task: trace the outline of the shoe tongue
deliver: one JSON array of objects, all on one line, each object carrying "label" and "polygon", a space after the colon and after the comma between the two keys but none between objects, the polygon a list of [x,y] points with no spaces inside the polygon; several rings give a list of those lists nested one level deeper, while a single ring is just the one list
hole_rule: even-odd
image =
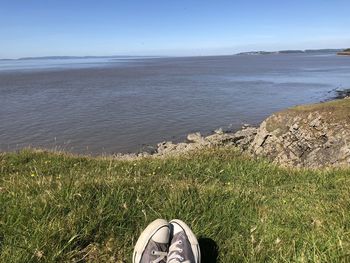
[{"label": "shoe tongue", "polygon": [[169,237],[170,233],[169,232],[169,228],[167,227],[163,227],[157,231],[155,235],[153,235],[152,240],[157,243],[167,244],[169,241]]}]

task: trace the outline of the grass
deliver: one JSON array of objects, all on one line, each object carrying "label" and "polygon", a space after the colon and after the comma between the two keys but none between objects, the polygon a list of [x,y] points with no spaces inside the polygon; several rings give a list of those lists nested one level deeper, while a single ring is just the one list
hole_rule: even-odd
[{"label": "grass", "polygon": [[157,218],[173,219],[179,218],[187,222],[201,240],[203,262],[216,262],[215,257],[218,252],[217,262],[350,262],[350,170],[301,171],[281,169],[262,160],[253,160],[241,155],[234,149],[210,149],[185,156],[162,159],[147,159],[136,161],[121,161],[98,158],[76,157],[68,155],[26,150],[16,153],[0,154],[0,262],[130,262],[133,247],[139,235],[149,222]]},{"label": "grass", "polygon": [[267,130],[271,132],[279,130],[280,134],[285,133],[290,129],[288,125],[293,124],[293,118],[297,117],[301,118],[305,121],[304,125],[308,126],[310,121],[313,121],[307,118],[311,114],[316,118],[317,116],[321,116],[323,121],[333,124],[338,122],[344,124],[350,124],[350,101],[349,97],[344,99],[338,99],[326,102],[296,106],[282,111],[274,114],[272,118],[267,119]]},{"label": "grass", "polygon": [[304,112],[308,113],[316,111],[321,112],[331,112],[336,116],[343,119],[344,117],[348,117],[349,116],[350,104],[350,99],[336,99],[338,100],[334,100],[326,102],[313,104],[306,105],[302,105],[291,108],[289,111],[295,111],[299,113],[299,114]]}]

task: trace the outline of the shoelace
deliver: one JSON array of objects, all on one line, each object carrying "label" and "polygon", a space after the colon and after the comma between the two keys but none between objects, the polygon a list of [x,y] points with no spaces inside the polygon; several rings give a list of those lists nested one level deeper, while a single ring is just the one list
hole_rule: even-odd
[{"label": "shoelace", "polygon": [[167,252],[157,251],[153,250],[152,253],[152,255],[159,256],[159,257],[149,263],[157,263],[161,262],[161,261],[166,259],[167,255]]},{"label": "shoelace", "polygon": [[169,248],[169,254],[168,258],[167,263],[191,263],[188,261],[182,261],[185,259],[178,253],[182,253],[183,250],[179,245],[183,244],[181,240],[178,241],[172,244]]}]

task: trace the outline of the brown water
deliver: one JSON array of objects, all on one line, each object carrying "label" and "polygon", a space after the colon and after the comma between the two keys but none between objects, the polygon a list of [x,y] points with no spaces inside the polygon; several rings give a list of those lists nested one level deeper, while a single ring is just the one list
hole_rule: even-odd
[{"label": "brown water", "polygon": [[5,151],[18,149],[28,146],[67,150],[72,152],[93,154],[137,151],[146,146],[165,140],[179,141],[184,139],[186,134],[196,131],[207,133],[219,127],[226,129],[237,129],[244,123],[257,124],[273,112],[293,105],[323,100],[333,95],[330,91],[336,88],[350,87],[350,58],[327,54],[313,54],[281,55],[260,56],[236,56],[136,59],[119,63],[114,60],[90,61],[67,61],[58,65],[56,61],[52,61],[0,62],[0,150]]}]

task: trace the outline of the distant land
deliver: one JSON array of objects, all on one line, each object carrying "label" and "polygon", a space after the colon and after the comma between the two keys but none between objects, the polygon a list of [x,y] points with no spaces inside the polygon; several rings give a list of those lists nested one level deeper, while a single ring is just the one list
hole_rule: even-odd
[{"label": "distant land", "polygon": [[337,53],[343,51],[343,49],[309,49],[305,50],[289,50],[271,51],[253,51],[243,52],[235,54],[236,55],[262,55],[281,54],[300,54],[319,53]]},{"label": "distant land", "polygon": [[[322,53],[336,53],[340,55],[350,55],[350,49],[308,49],[304,50],[291,50],[269,51],[255,51],[241,52],[233,55],[261,55],[282,54],[287,54]],[[114,55],[109,56],[52,56],[30,57],[25,57],[13,59],[0,59],[0,61],[33,60],[55,59],[59,60],[66,59],[83,59],[104,58],[135,58],[139,57],[140,58],[146,58],[151,57],[149,58],[162,57],[170,57],[168,56],[136,56],[120,55],[122,56]]]},{"label": "distant land", "polygon": [[350,55],[350,48],[346,49],[345,49],[337,53],[339,55]]}]

